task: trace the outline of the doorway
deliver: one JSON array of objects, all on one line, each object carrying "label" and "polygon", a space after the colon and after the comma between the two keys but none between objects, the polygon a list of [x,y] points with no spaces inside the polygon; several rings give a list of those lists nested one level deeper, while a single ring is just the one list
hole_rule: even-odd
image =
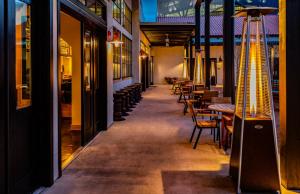
[{"label": "doorway", "polygon": [[61,169],[65,168],[76,156],[83,146],[90,142],[100,130],[106,129],[106,80],[106,62],[105,37],[106,31],[102,31],[91,23],[87,24],[84,19],[82,21],[80,16],[67,9],[63,9],[60,13],[60,48],[59,54],[60,58],[59,67],[59,81],[60,87],[59,94],[60,104],[59,102],[60,116],[59,120],[60,124],[60,135]]},{"label": "doorway", "polygon": [[73,159],[76,152],[81,146],[81,131],[82,127],[81,112],[81,104],[82,100],[81,89],[81,63],[82,65],[81,52],[82,49],[81,44],[81,22],[66,13],[61,11],[60,14],[60,38],[59,42],[60,46],[59,52],[60,56],[59,70],[60,74],[59,76],[60,90],[60,117],[61,155],[62,169]]},{"label": "doorway", "polygon": [[142,89],[143,91],[147,91],[146,90],[149,86],[149,65],[148,61],[149,61],[148,55],[146,55],[143,51],[143,57],[141,59],[141,75]]}]

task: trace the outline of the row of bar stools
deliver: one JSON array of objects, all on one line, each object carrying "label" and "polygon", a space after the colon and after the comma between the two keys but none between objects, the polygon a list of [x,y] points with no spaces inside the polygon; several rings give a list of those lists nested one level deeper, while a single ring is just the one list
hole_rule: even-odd
[{"label": "row of bar stools", "polygon": [[129,115],[128,112],[131,112],[133,107],[134,109],[138,102],[139,103],[142,98],[142,94],[141,96],[142,90],[142,84],[138,83],[137,83],[126,87],[114,93],[114,121],[121,121],[125,120],[124,116],[128,116]]},{"label": "row of bar stools", "polygon": [[122,113],[122,109],[123,93],[115,93],[113,94],[114,100],[114,121],[122,121],[126,119],[121,116],[123,116]]}]

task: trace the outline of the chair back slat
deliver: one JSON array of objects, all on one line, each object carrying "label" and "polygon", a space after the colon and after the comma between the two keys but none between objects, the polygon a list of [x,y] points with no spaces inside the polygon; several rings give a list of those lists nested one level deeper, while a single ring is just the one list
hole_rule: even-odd
[{"label": "chair back slat", "polygon": [[232,100],[231,102],[231,97],[212,97],[211,99],[211,103],[218,104],[231,104]]},{"label": "chair back slat", "polygon": [[205,90],[202,98],[203,101],[209,101],[210,102],[212,98],[213,97],[218,97],[219,94],[218,91],[213,91]]},{"label": "chair back slat", "polygon": [[197,119],[196,118],[196,116],[193,103],[189,101],[187,101],[189,112],[191,115],[193,120]]}]

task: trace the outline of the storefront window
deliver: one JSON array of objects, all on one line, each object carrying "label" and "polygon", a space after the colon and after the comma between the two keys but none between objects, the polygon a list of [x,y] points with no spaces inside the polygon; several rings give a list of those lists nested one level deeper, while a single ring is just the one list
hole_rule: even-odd
[{"label": "storefront window", "polygon": [[124,35],[122,37],[123,46],[122,44],[122,77],[124,78],[132,76],[132,41]]},{"label": "storefront window", "polygon": [[32,83],[32,79],[31,48],[31,16],[30,1],[27,0],[26,3],[19,0],[15,0],[16,10],[16,24],[15,28],[16,32],[16,60],[15,64],[16,68],[16,93],[17,93],[16,97],[17,99],[16,108],[19,109],[25,108],[31,105],[31,95]]},{"label": "storefront window", "polygon": [[[121,77],[121,46],[119,45],[113,45],[113,77],[116,81],[116,79],[120,79]],[[116,37],[120,38],[121,36],[120,30],[119,32],[116,28],[113,29],[114,37]]]},{"label": "storefront window", "polygon": [[93,12],[95,13],[96,11],[96,4],[95,0],[87,0],[86,2],[86,6]]},{"label": "storefront window", "polygon": [[80,2],[85,6],[92,12],[96,14],[98,16],[105,20],[105,6],[97,0],[77,0]]},{"label": "storefront window", "polygon": [[132,13],[127,4],[124,1],[123,6],[124,4],[123,13],[123,26],[130,34],[132,31]]},{"label": "storefront window", "polygon": [[103,17],[105,14],[105,7],[101,4],[97,2],[96,3],[96,7],[95,14],[98,16]]},{"label": "storefront window", "polygon": [[121,0],[113,0],[113,18],[120,23],[121,23]]}]

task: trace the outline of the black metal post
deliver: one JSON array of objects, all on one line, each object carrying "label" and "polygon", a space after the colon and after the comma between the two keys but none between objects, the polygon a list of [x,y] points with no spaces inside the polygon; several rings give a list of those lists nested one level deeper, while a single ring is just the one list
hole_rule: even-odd
[{"label": "black metal post", "polygon": [[205,82],[205,86],[210,89],[210,71],[211,67],[210,54],[210,6],[211,0],[205,0],[205,63],[206,67],[205,69],[206,77],[205,75],[206,80]]},{"label": "black metal post", "polygon": [[232,99],[232,103],[235,103],[235,83],[234,62],[234,19],[232,16],[234,15],[235,5],[235,1],[233,0],[225,0],[224,3],[223,34],[223,47],[224,65],[223,69],[224,73],[224,97],[231,97]]},{"label": "black metal post", "polygon": [[195,5],[195,50],[198,51],[202,48],[200,46],[201,42],[200,44],[201,35],[200,26],[201,15],[200,11],[202,0],[197,0],[196,4]]}]

